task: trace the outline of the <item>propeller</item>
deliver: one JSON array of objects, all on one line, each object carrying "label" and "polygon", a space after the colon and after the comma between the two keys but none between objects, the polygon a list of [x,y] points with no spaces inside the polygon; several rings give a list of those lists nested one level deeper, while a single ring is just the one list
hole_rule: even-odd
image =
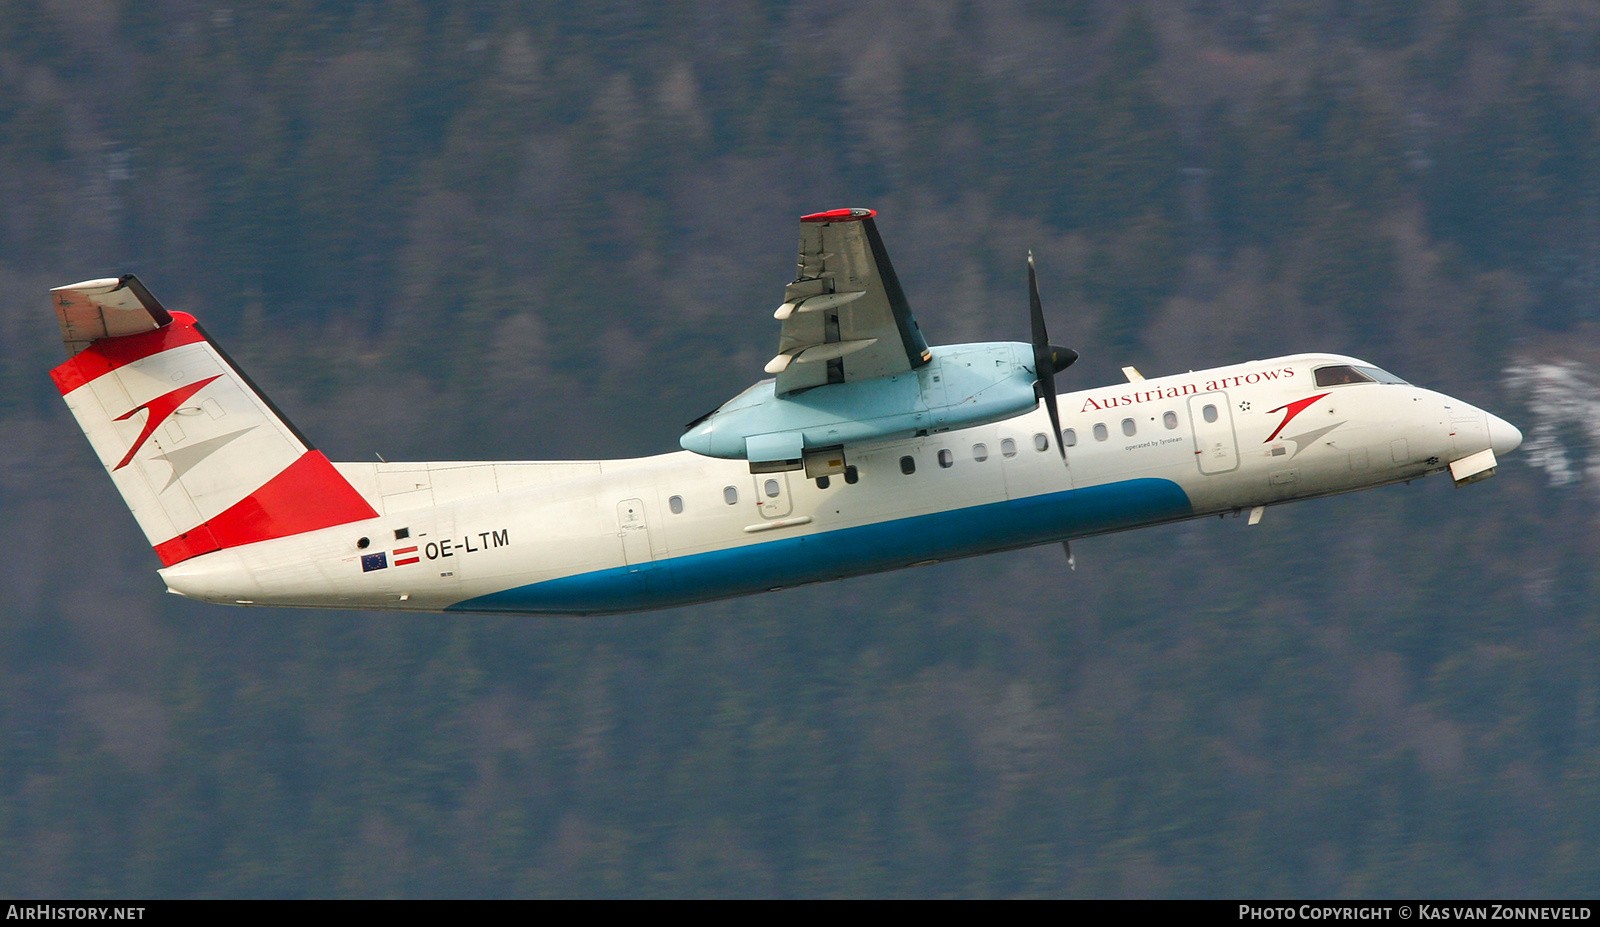
[{"label": "propeller", "polygon": [[1079,354],[1071,349],[1050,344],[1038,290],[1033,254],[1028,253],[1028,274],[1032,336],[1036,378],[1034,385],[1036,394],[1045,404],[1052,427],[1053,440],[1065,461],[1065,449],[1061,442],[1061,429],[1055,387],[1055,374],[1065,369],[1078,359]]}]

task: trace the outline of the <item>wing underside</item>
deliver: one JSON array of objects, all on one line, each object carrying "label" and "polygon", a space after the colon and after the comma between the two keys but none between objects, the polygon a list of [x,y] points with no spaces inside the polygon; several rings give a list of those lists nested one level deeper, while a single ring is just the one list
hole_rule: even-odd
[{"label": "wing underside", "polygon": [[907,372],[928,363],[932,356],[915,320],[874,223],[874,211],[863,209],[840,209],[801,218],[797,278],[785,288],[784,302],[774,315],[782,322],[779,352],[765,368],[777,376],[776,391],[779,396],[831,383],[857,382]]}]

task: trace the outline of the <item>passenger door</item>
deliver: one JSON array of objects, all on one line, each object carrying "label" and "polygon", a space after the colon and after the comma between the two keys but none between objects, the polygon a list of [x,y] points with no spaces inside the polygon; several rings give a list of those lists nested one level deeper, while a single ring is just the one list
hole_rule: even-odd
[{"label": "passenger door", "polygon": [[772,519],[786,517],[792,510],[792,501],[789,490],[787,472],[779,472],[754,474],[754,484],[760,512],[763,518]]},{"label": "passenger door", "polygon": [[1219,391],[1190,397],[1188,407],[1195,439],[1196,460],[1201,472],[1208,475],[1230,472],[1238,467],[1239,461],[1230,404],[1226,393]]}]

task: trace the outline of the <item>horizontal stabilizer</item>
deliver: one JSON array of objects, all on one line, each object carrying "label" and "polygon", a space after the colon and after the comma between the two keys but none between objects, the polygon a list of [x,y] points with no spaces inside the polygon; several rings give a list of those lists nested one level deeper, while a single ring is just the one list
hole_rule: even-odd
[{"label": "horizontal stabilizer", "polygon": [[120,277],[91,280],[52,289],[51,293],[64,341],[72,355],[76,355],[95,340],[141,333],[161,328],[172,321],[172,316],[133,274]]}]

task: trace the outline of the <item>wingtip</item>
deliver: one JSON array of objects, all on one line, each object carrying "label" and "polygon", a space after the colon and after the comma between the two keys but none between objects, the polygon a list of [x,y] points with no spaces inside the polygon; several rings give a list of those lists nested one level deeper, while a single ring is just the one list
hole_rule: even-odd
[{"label": "wingtip", "polygon": [[858,208],[841,208],[801,216],[800,222],[829,222],[860,221],[877,216],[876,210],[856,207]]}]

